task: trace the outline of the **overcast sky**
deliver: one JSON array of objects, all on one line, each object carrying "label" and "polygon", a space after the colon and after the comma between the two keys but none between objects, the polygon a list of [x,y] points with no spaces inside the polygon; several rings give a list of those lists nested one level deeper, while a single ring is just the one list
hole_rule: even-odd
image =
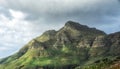
[{"label": "overcast sky", "polygon": [[29,41],[37,36],[38,36],[44,32],[45,31],[51,29],[55,29],[57,30],[63,26],[64,26],[65,22],[69,21],[70,20],[78,22],[82,24],[87,25],[91,27],[95,27],[99,29],[104,31],[109,34],[115,32],[120,31],[120,0],[35,0],[0,0],[0,58],[5,57],[14,53],[20,49],[22,47]]}]

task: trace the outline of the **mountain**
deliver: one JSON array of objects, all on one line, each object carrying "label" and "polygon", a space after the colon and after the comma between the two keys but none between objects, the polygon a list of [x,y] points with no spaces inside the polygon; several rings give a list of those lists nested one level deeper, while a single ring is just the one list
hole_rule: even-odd
[{"label": "mountain", "polygon": [[111,66],[116,62],[116,64],[119,60],[120,50],[120,32],[113,33],[111,34],[107,34],[104,32],[95,28],[91,28],[85,25],[82,25],[76,22],[70,21],[69,21],[65,23],[64,27],[57,31],[53,30],[49,30],[45,32],[40,36],[37,37],[32,40],[16,53],[8,57],[4,58],[0,60],[0,69],[94,69],[92,68],[97,66],[98,68],[93,68],[95,69],[101,69],[103,67],[105,68]]}]

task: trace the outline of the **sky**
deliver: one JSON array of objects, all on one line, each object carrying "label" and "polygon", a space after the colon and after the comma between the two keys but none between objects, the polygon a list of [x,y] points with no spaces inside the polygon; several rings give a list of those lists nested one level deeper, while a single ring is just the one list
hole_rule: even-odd
[{"label": "sky", "polygon": [[95,27],[96,28],[104,31],[108,34],[120,31],[120,0],[35,0],[0,0],[0,58],[2,58],[10,55],[15,53],[16,52],[22,47],[26,44],[32,39],[36,37],[41,35],[44,31],[52,29],[58,30],[59,29],[68,21],[70,20],[73,21],[81,23],[79,24],[87,25],[91,27]]}]

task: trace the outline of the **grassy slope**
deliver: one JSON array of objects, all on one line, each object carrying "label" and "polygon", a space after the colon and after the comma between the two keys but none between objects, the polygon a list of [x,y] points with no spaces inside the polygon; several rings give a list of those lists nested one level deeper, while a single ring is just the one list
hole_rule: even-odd
[{"label": "grassy slope", "polygon": [[[14,69],[24,66],[23,69],[31,68],[35,68],[37,66],[43,67],[44,66],[59,67],[67,65],[71,65],[80,64],[79,60],[80,61],[78,56],[76,56],[75,51],[70,47],[62,46],[64,47],[59,50],[51,50],[53,49],[44,50],[44,51],[41,57],[37,54],[35,53],[39,52],[39,48],[38,50],[36,49],[34,49],[30,50],[21,57],[19,59],[13,60],[12,59],[12,58],[7,59],[7,63],[5,65],[1,66],[0,67],[1,68],[10,69]],[[49,55],[47,55],[49,51],[49,53],[55,52],[53,54]]]}]

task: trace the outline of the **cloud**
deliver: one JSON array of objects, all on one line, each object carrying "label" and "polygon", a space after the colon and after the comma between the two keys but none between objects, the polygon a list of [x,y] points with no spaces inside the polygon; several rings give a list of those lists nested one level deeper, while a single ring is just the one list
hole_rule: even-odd
[{"label": "cloud", "polygon": [[12,18],[10,13],[9,10],[0,6],[0,14],[2,14],[10,19]]},{"label": "cloud", "polygon": [[[119,0],[110,0],[112,1],[106,0],[81,0],[83,1],[79,0],[59,0],[61,1],[55,0],[40,0],[36,1],[32,0],[10,0],[6,1],[6,3],[8,5],[5,5],[6,7],[11,8],[18,10],[21,10],[30,14],[31,15],[27,18],[31,20],[31,19],[35,19],[35,20],[40,18],[41,17],[45,19],[45,20],[52,21],[58,21],[70,19],[75,19],[79,21],[81,20],[81,22],[88,23],[93,23],[93,21],[98,22],[104,22],[104,20],[105,20],[109,21],[110,19],[104,17],[111,16],[117,16],[119,13],[120,9],[120,5],[118,1]],[[86,21],[84,20],[87,19]]]},{"label": "cloud", "polygon": [[[32,28],[32,25],[28,24],[29,22],[25,20],[24,21],[25,14],[19,11],[15,11],[11,9],[9,11],[11,15],[11,16],[14,18],[10,19],[7,17],[2,13],[0,15],[0,57],[2,53],[3,55],[3,52],[8,51],[10,51],[9,53],[11,53],[12,51],[9,50],[16,50],[14,49],[18,50],[18,47],[19,49],[22,45],[23,47],[23,44],[28,43],[26,42],[33,38],[30,38],[34,36],[33,35],[35,34],[31,35],[32,30],[31,32],[30,28]],[[7,54],[5,55],[8,55],[8,52]]]}]

